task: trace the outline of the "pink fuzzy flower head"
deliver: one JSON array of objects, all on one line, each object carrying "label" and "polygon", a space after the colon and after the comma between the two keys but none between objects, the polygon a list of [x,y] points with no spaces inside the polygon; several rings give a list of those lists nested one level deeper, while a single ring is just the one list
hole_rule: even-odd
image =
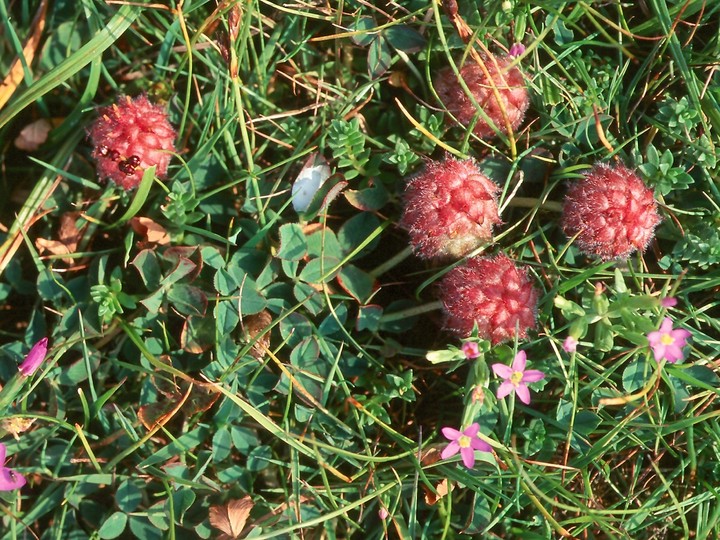
[{"label": "pink fuzzy flower head", "polygon": [[526,270],[517,267],[510,258],[502,254],[492,258],[475,257],[448,272],[440,283],[441,297],[446,315],[446,327],[461,336],[469,336],[477,323],[479,337],[490,340],[494,344],[516,338],[522,339],[527,336],[527,331],[535,327],[538,296],[538,292],[533,286]]},{"label": "pink fuzzy flower head", "polygon": [[497,204],[498,186],[483,174],[472,159],[460,161],[453,158],[447,158],[443,162],[429,162],[422,172],[410,179],[405,192],[405,209],[399,225],[408,231],[412,247],[422,258],[460,258],[481,245],[492,241],[492,227],[500,222]]},{"label": "pink fuzzy flower head", "polygon": [[491,368],[496,375],[504,379],[497,391],[496,398],[500,400],[514,391],[520,400],[527,405],[530,403],[530,393],[526,383],[537,382],[545,378],[545,374],[538,370],[525,370],[527,358],[525,351],[518,351],[511,366],[498,363],[492,364]]},{"label": "pink fuzzy flower head", "polygon": [[562,227],[569,238],[577,235],[576,243],[585,254],[597,256],[604,260],[617,259],[625,259],[637,250],[644,251],[654,235],[655,228],[660,221],[653,193],[633,171],[622,165],[612,167],[604,164],[598,164],[584,178],[571,186],[565,199],[563,208]]},{"label": "pink fuzzy flower head", "polygon": [[529,105],[529,98],[523,75],[518,67],[509,67],[511,59],[492,56],[484,56],[482,66],[472,59],[460,69],[459,73],[473,97],[468,96],[451,68],[443,68],[436,76],[433,81],[440,100],[447,109],[462,125],[469,126],[478,115],[473,131],[479,138],[488,139],[496,137],[496,131],[478,111],[478,105],[501,133],[507,133],[508,122],[514,132],[520,126]]},{"label": "pink fuzzy flower head", "polygon": [[120,99],[118,103],[100,110],[100,116],[89,129],[89,136],[94,147],[92,155],[97,161],[98,176],[102,179],[109,178],[118,185],[127,190],[137,187],[146,168],[156,165],[156,176],[165,177],[172,154],[175,150],[174,141],[177,135],[176,131],[170,123],[166,112],[161,106],[152,104],[144,94],[134,99],[127,97]]},{"label": "pink fuzzy flower head", "polygon": [[480,427],[478,423],[473,423],[462,432],[456,429],[449,427],[445,427],[441,430],[444,437],[451,442],[441,451],[441,458],[446,459],[460,452],[463,463],[467,468],[473,468],[475,463],[475,451],[491,452],[491,448],[489,444],[477,437]]},{"label": "pink fuzzy flower head", "polygon": [[672,318],[666,317],[663,321],[659,330],[650,332],[647,337],[653,352],[655,360],[659,362],[664,359],[671,363],[674,363],[684,358],[682,349],[686,346],[686,341],[691,335],[689,331],[684,329],[673,329]]}]

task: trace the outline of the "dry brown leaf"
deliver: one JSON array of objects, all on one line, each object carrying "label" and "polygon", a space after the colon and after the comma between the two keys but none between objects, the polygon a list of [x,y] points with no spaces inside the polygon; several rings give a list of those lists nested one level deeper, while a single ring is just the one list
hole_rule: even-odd
[{"label": "dry brown leaf", "polygon": [[31,123],[24,127],[14,141],[14,145],[19,149],[28,152],[32,152],[38,149],[47,139],[48,135],[52,128],[52,124],[46,119],[42,118]]},{"label": "dry brown leaf", "polygon": [[36,419],[34,418],[13,417],[4,419],[0,423],[0,427],[11,434],[16,440],[20,439],[19,435],[29,429]]},{"label": "dry brown leaf", "polygon": [[166,229],[151,219],[146,217],[135,217],[130,220],[130,225],[137,234],[144,236],[147,243],[157,245],[168,245],[170,242],[170,237]]},{"label": "dry brown leaf", "polygon": [[[60,217],[60,224],[58,232],[58,240],[51,240],[42,238],[38,238],[35,243],[37,248],[40,253],[49,253],[53,255],[65,255],[75,253],[82,237],[85,226],[80,229],[77,228],[77,219],[81,216],[81,212],[67,212]],[[72,258],[64,258],[62,261],[71,266],[74,262]]]},{"label": "dry brown leaf", "polygon": [[[272,316],[266,309],[256,314],[248,316],[243,318],[243,326],[245,334],[245,339],[249,342],[255,339],[257,335],[271,325],[272,321]],[[259,360],[265,357],[265,350],[270,346],[270,332],[267,332],[257,340],[250,349],[250,355]]]},{"label": "dry brown leaf", "polygon": [[428,505],[434,505],[440,499],[447,495],[452,490],[452,486],[449,484],[448,479],[444,479],[435,486],[437,494],[433,492],[426,487],[425,488],[425,500]]},{"label": "dry brown leaf", "polygon": [[209,508],[209,520],[211,525],[223,532],[226,538],[235,539],[239,537],[245,527],[246,523],[254,504],[249,495],[241,499],[230,500],[227,505],[213,506]]}]

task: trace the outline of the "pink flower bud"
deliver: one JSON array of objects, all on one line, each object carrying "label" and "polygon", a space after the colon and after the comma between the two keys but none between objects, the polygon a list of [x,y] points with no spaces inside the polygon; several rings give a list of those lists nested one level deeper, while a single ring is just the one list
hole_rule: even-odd
[{"label": "pink flower bud", "polygon": [[47,348],[48,338],[46,337],[38,341],[31,349],[23,361],[19,366],[19,370],[22,376],[28,377],[34,373],[45,359],[47,352]]}]

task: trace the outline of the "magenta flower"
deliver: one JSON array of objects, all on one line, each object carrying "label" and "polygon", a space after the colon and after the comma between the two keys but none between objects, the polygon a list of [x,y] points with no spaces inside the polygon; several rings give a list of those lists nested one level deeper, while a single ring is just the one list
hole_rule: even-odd
[{"label": "magenta flower", "polygon": [[526,49],[524,45],[520,43],[516,43],[511,46],[511,47],[509,51],[509,56],[513,58],[517,57],[521,55],[525,52]]},{"label": "magenta flower", "polygon": [[480,427],[478,423],[473,423],[462,432],[450,427],[445,427],[441,430],[444,437],[451,442],[445,447],[441,453],[441,458],[446,459],[460,452],[464,465],[468,468],[473,468],[475,463],[475,450],[486,452],[491,452],[491,446],[477,437]]},{"label": "magenta flower", "polygon": [[666,316],[659,330],[650,332],[647,337],[653,352],[656,361],[659,362],[665,358],[671,364],[683,359],[683,348],[686,344],[686,340],[691,336],[690,332],[684,329],[673,329],[672,319]]},{"label": "magenta flower", "polygon": [[520,350],[516,355],[511,366],[507,366],[499,363],[493,364],[491,367],[494,373],[505,380],[500,386],[497,391],[496,398],[501,399],[515,391],[520,400],[526,405],[530,403],[530,393],[526,383],[536,382],[544,379],[545,374],[538,370],[525,370],[527,360],[525,351]]},{"label": "magenta flower", "polygon": [[32,348],[18,368],[22,376],[28,377],[34,373],[45,359],[47,352],[47,348],[48,338],[46,337],[38,341]]},{"label": "magenta flower", "polygon": [[467,359],[474,359],[480,356],[479,348],[477,342],[468,341],[462,344],[461,349]]},{"label": "magenta flower", "polygon": [[4,444],[0,443],[0,491],[9,491],[18,489],[26,484],[26,479],[22,475],[11,469],[4,466],[6,455],[6,448]]},{"label": "magenta flower", "polygon": [[564,341],[562,347],[566,352],[571,353],[575,352],[577,348],[578,342],[574,337],[570,336],[568,336]]},{"label": "magenta flower", "polygon": [[663,297],[660,302],[662,307],[667,308],[673,307],[677,305],[678,302],[676,298],[672,297]]}]

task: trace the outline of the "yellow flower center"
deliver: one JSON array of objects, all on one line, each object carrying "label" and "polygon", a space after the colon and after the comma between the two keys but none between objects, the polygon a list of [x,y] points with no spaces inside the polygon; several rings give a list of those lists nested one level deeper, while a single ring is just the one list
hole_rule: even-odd
[{"label": "yellow flower center", "polygon": [[465,435],[463,435],[458,439],[458,443],[461,449],[462,448],[467,448],[471,446],[471,438]]},{"label": "yellow flower center", "polygon": [[661,344],[666,345],[664,346],[672,345],[675,341],[675,339],[669,334],[662,334],[661,338],[660,339]]},{"label": "yellow flower center", "polygon": [[519,386],[522,380],[523,376],[523,372],[518,371],[514,371],[511,375],[509,380],[515,387]]}]

